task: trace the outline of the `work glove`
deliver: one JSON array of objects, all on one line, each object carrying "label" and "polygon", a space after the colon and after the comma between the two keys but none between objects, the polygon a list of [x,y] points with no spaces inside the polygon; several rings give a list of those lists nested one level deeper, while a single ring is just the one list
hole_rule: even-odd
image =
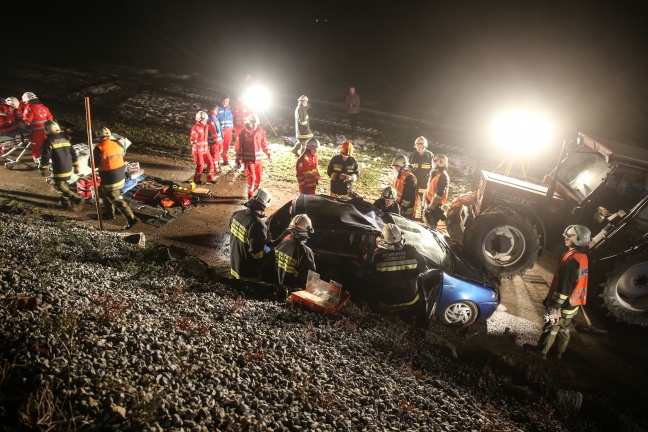
[{"label": "work glove", "polygon": [[264,251],[266,254],[270,253],[271,250],[269,246],[268,245],[264,245]]},{"label": "work glove", "polygon": [[237,170],[240,170],[241,166],[241,164],[240,163],[236,161],[234,164],[234,168]]}]

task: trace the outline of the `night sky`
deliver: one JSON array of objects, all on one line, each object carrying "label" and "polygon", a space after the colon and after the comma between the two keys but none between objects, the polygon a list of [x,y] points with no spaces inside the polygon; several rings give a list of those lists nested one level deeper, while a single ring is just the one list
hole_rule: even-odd
[{"label": "night sky", "polygon": [[[646,17],[641,2],[569,0],[561,1],[454,1],[388,2],[387,8],[375,2],[327,1],[305,2],[117,0],[90,6],[86,3],[31,2],[29,7],[17,1],[8,6],[15,9],[15,34],[24,50],[45,62],[104,61],[139,67],[212,74],[215,81],[238,82],[247,71],[272,83],[281,92],[328,97],[322,92],[340,92],[328,98],[336,101],[352,83],[364,99],[378,101],[380,111],[415,112],[424,117],[453,123],[479,130],[495,112],[509,106],[521,106],[542,111],[553,120],[559,130],[587,130],[648,147],[648,83]],[[30,20],[23,19],[26,9],[32,10]]]}]

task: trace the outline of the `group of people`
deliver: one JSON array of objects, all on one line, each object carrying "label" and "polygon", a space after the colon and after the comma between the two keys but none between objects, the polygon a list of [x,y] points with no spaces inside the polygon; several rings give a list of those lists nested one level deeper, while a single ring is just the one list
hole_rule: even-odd
[{"label": "group of people", "polygon": [[[51,168],[51,184],[60,197],[60,205],[64,208],[80,211],[87,201],[69,186],[73,174],[79,174],[78,157],[68,137],[63,132],[47,106],[43,104],[33,92],[24,92],[20,102],[13,96],[6,97],[0,107],[0,133],[8,137],[19,138],[21,143],[28,141],[34,163],[33,168],[38,168],[41,175],[47,177],[47,170]],[[116,208],[126,219],[125,230],[131,229],[139,220],[121,194],[125,181],[125,150],[120,142],[112,140],[112,134],[108,128],[102,127],[96,131],[99,141],[93,151],[93,161],[98,170],[100,181],[98,189],[102,207],[103,219],[114,219]]]}]

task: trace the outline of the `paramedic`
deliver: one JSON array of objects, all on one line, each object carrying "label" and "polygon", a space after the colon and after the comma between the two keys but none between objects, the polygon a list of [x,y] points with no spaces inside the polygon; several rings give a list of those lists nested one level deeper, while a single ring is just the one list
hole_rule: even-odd
[{"label": "paramedic", "polygon": [[22,97],[23,105],[22,117],[29,125],[31,132],[30,140],[32,145],[31,149],[33,159],[37,168],[39,159],[41,155],[41,147],[47,136],[45,135],[44,125],[47,120],[53,120],[53,116],[50,112],[49,108],[42,104],[34,93],[30,92],[25,92]]},{"label": "paramedic", "polygon": [[319,142],[316,138],[312,138],[307,141],[305,152],[298,158],[296,165],[296,175],[300,194],[315,194],[318,183],[321,177],[318,170],[318,161],[317,150],[319,147]]},{"label": "paramedic", "polygon": [[263,171],[262,158],[263,154],[267,155],[269,162],[272,162],[271,154],[268,148],[266,137],[266,133],[259,124],[259,118],[255,113],[246,118],[245,129],[242,131],[238,145],[236,146],[235,167],[237,170],[243,164],[246,177],[247,191],[247,197],[251,198],[255,191],[259,189]]},{"label": "paramedic", "polygon": [[218,105],[217,104],[218,120],[220,123],[223,141],[222,142],[222,150],[221,154],[223,162],[223,165],[229,165],[229,152],[232,139],[232,133],[234,125],[232,110],[229,101],[229,96],[225,95],[222,96]]},{"label": "paramedic", "polygon": [[215,184],[215,164],[209,151],[208,146],[208,136],[209,126],[207,123],[209,118],[207,113],[203,111],[199,111],[196,115],[196,123],[192,127],[190,133],[190,140],[192,148],[192,153],[195,166],[195,171],[193,181],[197,184],[203,184],[201,180],[205,164],[207,169],[207,183]]},{"label": "paramedic", "polygon": [[254,194],[244,205],[246,208],[235,212],[230,219],[230,257],[231,275],[236,279],[258,282],[262,280],[270,249],[267,245],[270,241],[266,226],[263,220],[265,216],[263,213],[270,204],[272,195],[265,188],[260,188]]}]

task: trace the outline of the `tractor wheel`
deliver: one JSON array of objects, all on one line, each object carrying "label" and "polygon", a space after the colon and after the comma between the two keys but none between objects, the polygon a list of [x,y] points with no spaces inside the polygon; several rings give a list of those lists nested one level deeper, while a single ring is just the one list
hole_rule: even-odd
[{"label": "tractor wheel", "polygon": [[457,198],[450,207],[447,212],[446,228],[449,235],[456,243],[462,244],[464,235],[464,231],[461,225],[461,212],[463,207],[474,201],[475,197],[475,192],[469,192]]},{"label": "tractor wheel", "polygon": [[620,263],[609,273],[603,288],[602,296],[606,307],[613,316],[619,321],[637,325],[648,325],[648,253],[643,253],[631,257]]},{"label": "tractor wheel", "polygon": [[511,277],[523,273],[534,265],[538,258],[539,246],[539,237],[534,226],[528,219],[513,211],[506,209],[499,208],[491,210],[480,215],[473,221],[465,234],[464,249],[473,262],[490,274],[500,277]]}]

